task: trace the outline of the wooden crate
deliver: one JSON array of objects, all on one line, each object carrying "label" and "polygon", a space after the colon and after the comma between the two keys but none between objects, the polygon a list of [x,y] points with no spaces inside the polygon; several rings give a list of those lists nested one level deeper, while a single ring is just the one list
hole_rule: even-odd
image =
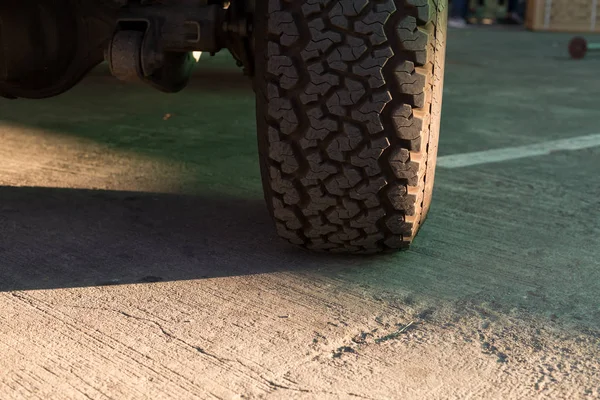
[{"label": "wooden crate", "polygon": [[528,29],[536,31],[577,32],[600,32],[600,0],[528,0],[526,18],[526,25]]}]

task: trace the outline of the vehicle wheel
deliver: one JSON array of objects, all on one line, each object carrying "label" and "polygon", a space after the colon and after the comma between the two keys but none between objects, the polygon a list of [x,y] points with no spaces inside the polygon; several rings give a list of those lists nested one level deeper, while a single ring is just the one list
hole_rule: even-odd
[{"label": "vehicle wheel", "polygon": [[265,197],[280,236],[297,245],[316,250],[355,253],[368,253],[408,247],[426,216],[431,201],[439,133],[443,80],[448,0],[268,0],[257,2],[255,21],[257,118],[259,149]]}]

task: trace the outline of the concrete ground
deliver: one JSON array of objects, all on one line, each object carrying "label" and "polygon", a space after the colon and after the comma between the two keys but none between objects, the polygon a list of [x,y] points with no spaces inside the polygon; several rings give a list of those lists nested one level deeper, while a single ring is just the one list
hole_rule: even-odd
[{"label": "concrete ground", "polygon": [[600,397],[600,148],[593,143],[578,150],[528,154],[528,146],[600,133],[600,56],[574,62],[565,54],[569,35],[478,28],[450,32],[440,156],[514,147],[509,160],[438,170],[431,214],[410,252],[374,257],[334,257],[304,253],[277,239],[263,204],[257,163],[253,96],[249,84],[223,55],[203,60],[190,88],[171,96],[117,82],[101,67],[70,93],[47,101],[0,100],[0,399],[225,399],[356,398],[591,399]]}]

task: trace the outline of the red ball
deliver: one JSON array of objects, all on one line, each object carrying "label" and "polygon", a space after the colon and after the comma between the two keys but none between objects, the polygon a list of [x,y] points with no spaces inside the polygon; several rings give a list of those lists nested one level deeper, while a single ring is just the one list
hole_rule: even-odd
[{"label": "red ball", "polygon": [[587,41],[582,37],[574,37],[569,44],[569,52],[570,56],[574,59],[580,59],[584,58],[586,54],[588,49],[587,45]]}]

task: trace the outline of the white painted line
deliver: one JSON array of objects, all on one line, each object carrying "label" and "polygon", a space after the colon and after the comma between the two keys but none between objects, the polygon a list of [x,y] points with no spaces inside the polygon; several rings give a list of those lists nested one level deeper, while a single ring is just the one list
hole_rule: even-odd
[{"label": "white painted line", "polygon": [[538,156],[548,155],[553,152],[560,151],[569,151],[578,150],[600,146],[600,134],[591,134],[593,135],[582,136],[540,143],[536,144],[475,152],[442,156],[438,158],[437,163],[438,167],[451,169],[512,160]]}]

